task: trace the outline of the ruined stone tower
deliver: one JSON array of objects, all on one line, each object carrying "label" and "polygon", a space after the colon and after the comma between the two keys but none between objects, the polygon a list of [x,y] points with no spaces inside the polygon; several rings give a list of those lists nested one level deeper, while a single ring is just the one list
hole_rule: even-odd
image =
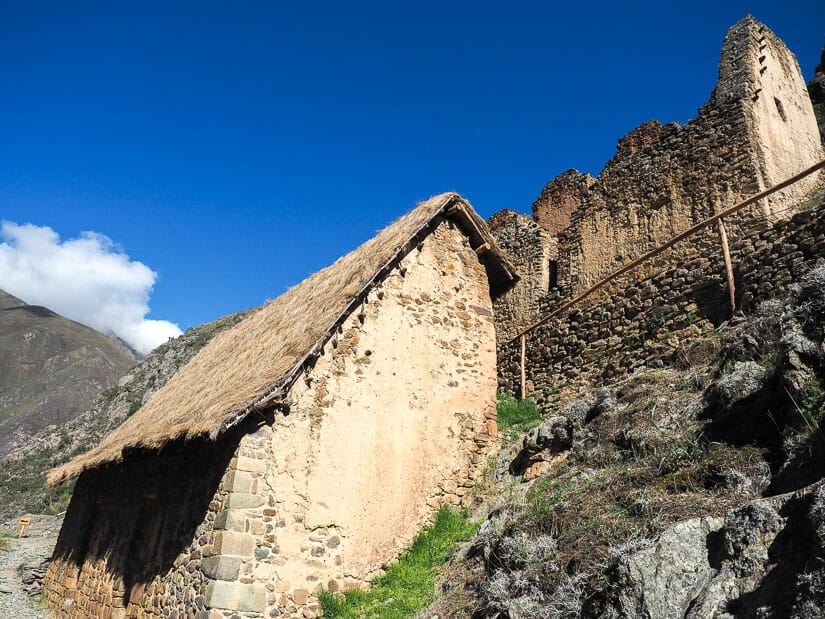
[{"label": "ruined stone tower", "polygon": [[[499,339],[507,339],[563,299],[584,290],[628,262],[716,212],[777,183],[818,162],[824,156],[815,115],[799,65],[786,45],[762,23],[748,15],[729,30],[723,43],[717,85],[696,118],[684,125],[647,121],[619,141],[617,151],[596,179],[571,169],[549,182],[533,205],[533,219],[549,236],[540,238],[541,252],[524,240],[538,237],[531,222],[513,216],[492,226],[501,245],[520,268],[523,279],[509,294],[498,300]],[[794,208],[819,182],[819,176],[812,176],[741,214],[738,219],[758,220],[767,225]],[[534,265],[537,253],[547,256],[547,264],[537,269]],[[674,250],[676,260],[692,251],[688,245]],[[557,243],[549,255],[552,239]],[[737,220],[729,222],[736,230]]]}]

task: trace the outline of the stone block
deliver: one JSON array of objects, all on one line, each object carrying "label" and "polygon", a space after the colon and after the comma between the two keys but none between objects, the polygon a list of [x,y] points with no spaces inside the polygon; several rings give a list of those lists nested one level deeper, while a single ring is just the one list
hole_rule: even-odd
[{"label": "stone block", "polygon": [[206,605],[212,609],[223,609],[244,612],[256,612],[261,613],[265,610],[266,602],[266,591],[264,585],[260,583],[248,584],[220,581],[213,581],[208,584],[205,597]]},{"label": "stone block", "polygon": [[308,600],[309,593],[307,589],[296,589],[293,593],[293,600],[296,605],[302,606],[306,604]]},{"label": "stone block", "polygon": [[253,480],[254,480],[252,473],[251,472],[240,470],[229,471],[225,485],[226,491],[241,493],[252,493]]},{"label": "stone block", "polygon": [[231,467],[238,471],[261,472],[266,472],[266,462],[258,459],[242,456],[238,456],[233,462],[234,466]]},{"label": "stone block", "polygon": [[246,519],[243,513],[238,510],[228,509],[220,512],[216,518],[214,528],[217,530],[228,530],[240,532],[246,532]]},{"label": "stone block", "polygon": [[263,496],[246,493],[241,493],[233,492],[227,497],[226,506],[229,509],[243,509],[259,507],[265,504],[265,500]]},{"label": "stone block", "polygon": [[204,559],[201,563],[201,570],[207,577],[215,580],[230,581],[237,580],[241,562],[241,558],[234,556],[219,555]]},{"label": "stone block", "polygon": [[215,550],[215,554],[230,555],[244,557],[251,557],[255,549],[255,540],[253,536],[248,534],[232,531],[216,531],[214,546]]}]

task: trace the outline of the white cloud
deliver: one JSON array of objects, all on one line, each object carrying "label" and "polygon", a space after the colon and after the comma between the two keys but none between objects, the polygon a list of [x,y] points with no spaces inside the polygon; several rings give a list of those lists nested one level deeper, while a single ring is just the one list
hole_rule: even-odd
[{"label": "white cloud", "polygon": [[168,339],[182,333],[176,324],[166,321],[145,319],[149,309],[148,302],[157,274],[141,262],[133,261],[106,236],[95,232],[83,232],[79,238],[62,241],[57,233],[50,228],[4,221],[0,227],[0,288],[30,304],[45,306],[60,314],[103,332],[113,332],[140,353],[145,354]]}]

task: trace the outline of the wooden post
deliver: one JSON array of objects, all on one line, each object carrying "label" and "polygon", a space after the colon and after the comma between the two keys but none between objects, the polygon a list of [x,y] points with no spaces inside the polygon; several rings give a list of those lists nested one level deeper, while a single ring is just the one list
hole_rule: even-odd
[{"label": "wooden post", "polygon": [[520,367],[521,371],[520,394],[520,399],[524,399],[526,395],[526,335],[522,333],[521,338],[521,359]]},{"label": "wooden post", "polygon": [[733,271],[729,248],[728,240],[723,218],[719,218],[717,222],[717,226],[721,244],[725,265],[731,311],[732,314],[736,310],[735,299],[735,284]]}]

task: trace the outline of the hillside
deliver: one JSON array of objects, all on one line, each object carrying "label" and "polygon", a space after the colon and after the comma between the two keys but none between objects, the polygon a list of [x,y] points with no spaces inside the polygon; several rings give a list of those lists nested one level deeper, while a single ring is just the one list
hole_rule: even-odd
[{"label": "hillside", "polygon": [[14,449],[26,443],[30,437],[47,426],[64,424],[86,410],[99,392],[110,387],[135,363],[135,357],[121,344],[83,325],[63,317],[44,307],[29,305],[5,292],[0,291],[0,373],[0,461]]},{"label": "hillside", "polygon": [[500,407],[500,420],[505,429],[501,453],[490,460],[485,485],[479,485],[476,499],[483,521],[477,535],[450,559],[439,587],[444,596],[420,617],[490,617],[518,619],[630,617],[821,617],[825,611],[825,476],[825,263],[820,263],[789,286],[790,293],[765,299],[753,310],[684,339],[673,362],[644,365],[618,380],[583,382],[547,392],[526,436],[507,428],[507,413]]},{"label": "hillside", "polygon": [[157,348],[130,370],[125,370],[115,386],[110,385],[92,401],[83,412],[67,422],[43,426],[24,443],[11,450],[0,472],[0,521],[26,512],[41,513],[57,513],[65,509],[71,494],[71,485],[67,484],[53,491],[46,490],[44,479],[48,470],[97,444],[127,417],[132,414],[218,333],[240,321],[249,312],[240,312],[191,329]]}]

